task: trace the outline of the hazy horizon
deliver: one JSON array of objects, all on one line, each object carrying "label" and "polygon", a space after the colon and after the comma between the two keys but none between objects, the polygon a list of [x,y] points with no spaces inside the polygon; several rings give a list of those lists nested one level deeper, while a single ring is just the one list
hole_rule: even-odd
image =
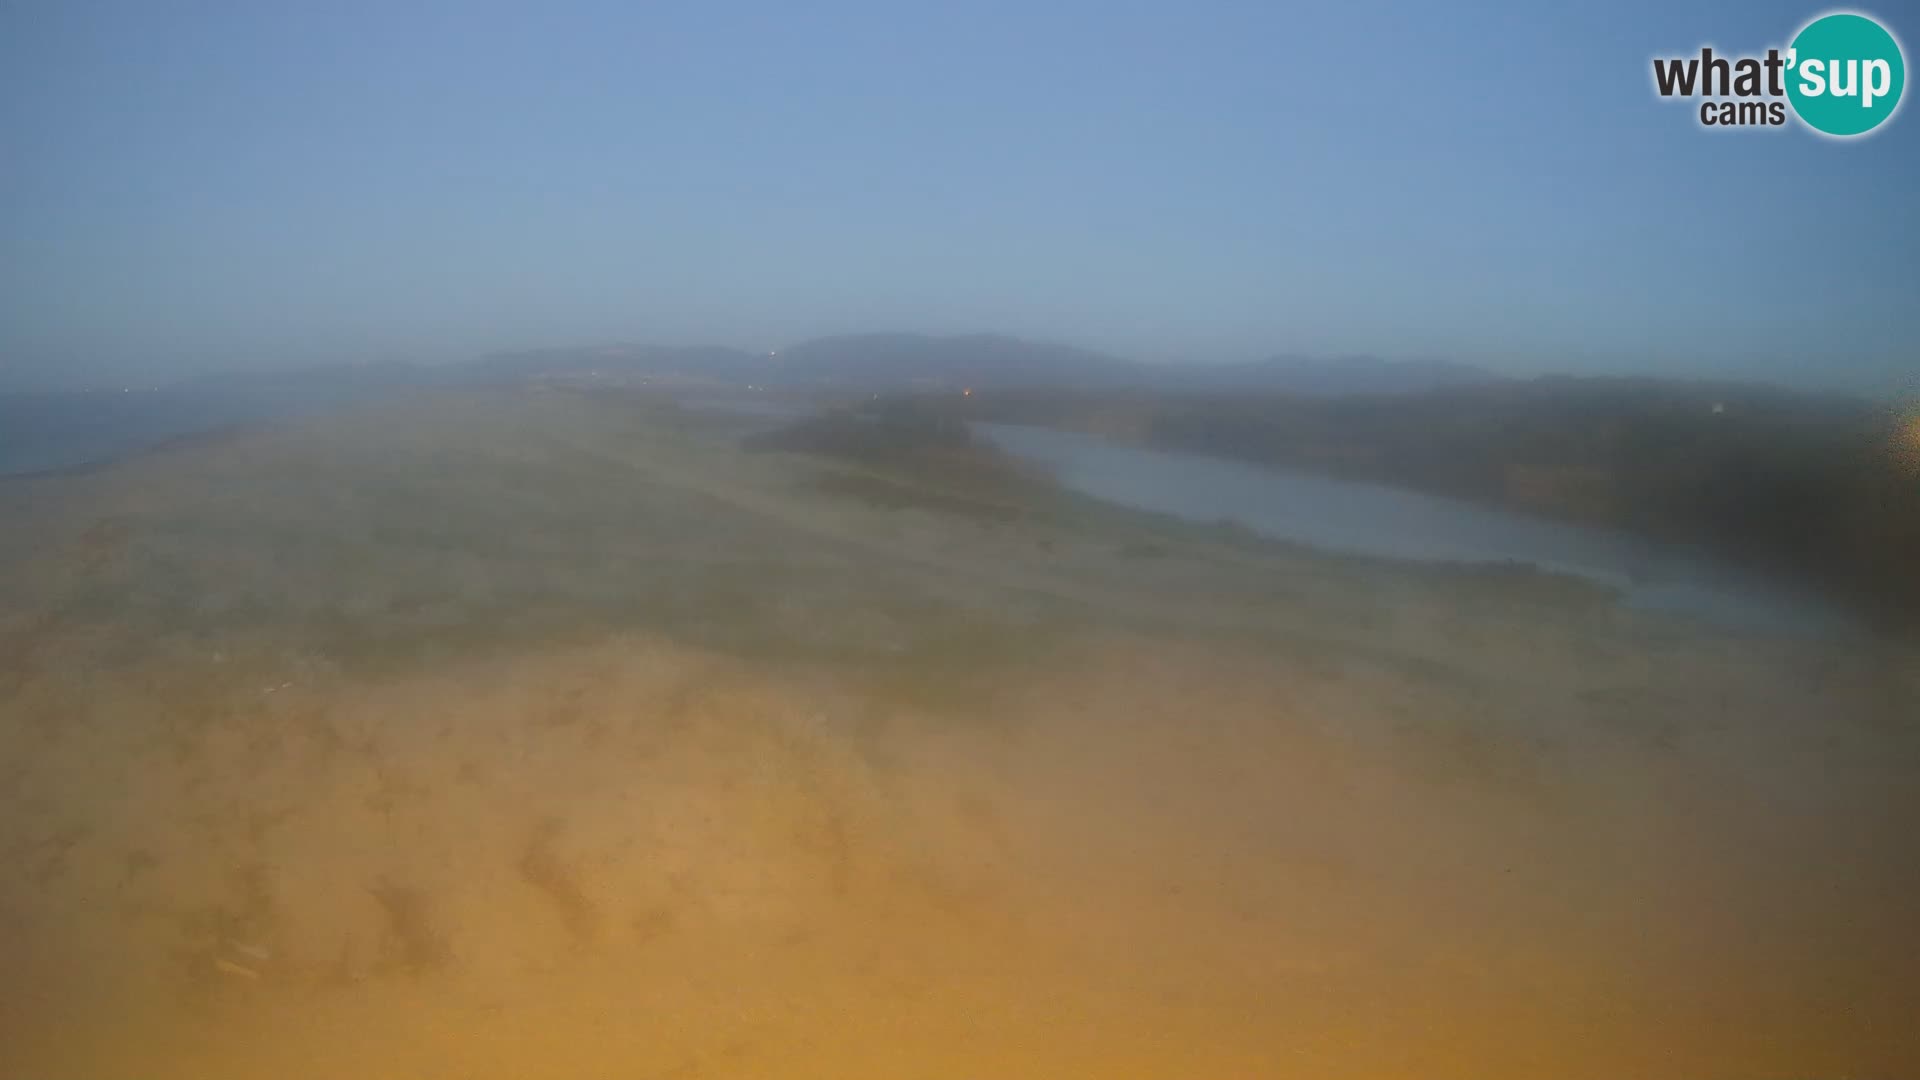
[{"label": "hazy horizon", "polygon": [[490,358],[606,349],[729,350],[748,356],[772,354],[819,342],[873,338],[914,338],[930,341],[1002,339],[1042,348],[1063,347],[1093,353],[1120,364],[1160,373],[1242,366],[1302,364],[1323,370],[1348,364],[1379,365],[1413,371],[1429,368],[1480,372],[1495,379],[1520,381],[1557,377],[1581,379],[1662,379],[1678,384],[1742,386],[1869,401],[1904,403],[1920,395],[1920,377],[1901,368],[1842,383],[1810,371],[1670,368],[1625,365],[1603,368],[1520,361],[1505,363],[1435,353],[1398,356],[1359,352],[1312,353],[1277,350],[1255,355],[1199,360],[1132,355],[1059,338],[1010,334],[990,329],[944,333],[886,329],[823,334],[815,337],[776,342],[774,348],[730,341],[671,341],[640,339],[561,340],[519,343],[476,352],[441,349],[403,353],[294,355],[251,362],[207,360],[156,369],[142,365],[104,366],[54,371],[0,368],[0,394],[63,394],[176,387],[199,380],[260,373],[296,373],[335,368],[397,366],[432,371],[481,364]]},{"label": "hazy horizon", "polygon": [[723,344],[765,350],[820,336],[883,330],[1021,335],[1155,363],[1250,361],[1278,354],[1455,360],[1518,375],[1552,372],[1744,379],[1881,394],[1914,387],[1920,232],[1906,189],[1920,159],[1912,118],[1850,144],[1794,131],[1711,134],[1648,90],[1647,57],[1695,48],[1764,49],[1813,14],[1805,5],[1712,3],[1550,11],[1494,2],[1469,15],[1387,3],[1324,12],[1218,8],[1203,18],[1170,5],[947,12],[874,6],[571,8],[565,16],[462,6],[271,11],[236,5],[190,22],[135,5],[13,6],[0,15],[0,127],[11,161],[0,182],[0,386],[64,386],[231,369],[382,360],[449,362],[495,351],[608,341]]}]

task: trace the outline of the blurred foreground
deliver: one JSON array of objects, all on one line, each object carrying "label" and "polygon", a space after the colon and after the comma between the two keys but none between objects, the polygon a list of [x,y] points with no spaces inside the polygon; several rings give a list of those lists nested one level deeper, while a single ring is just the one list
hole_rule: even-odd
[{"label": "blurred foreground", "polygon": [[1622,609],[1602,590],[1534,573],[1417,568],[1321,555],[1082,502],[1029,477],[742,449],[737,423],[644,397],[520,391],[457,393],[164,451],[84,474],[0,481],[0,1075],[31,1077],[554,1077],[901,1076],[1701,1077],[1903,1075],[1920,1071],[1919,921],[1920,651],[1911,641],[1777,642]]}]

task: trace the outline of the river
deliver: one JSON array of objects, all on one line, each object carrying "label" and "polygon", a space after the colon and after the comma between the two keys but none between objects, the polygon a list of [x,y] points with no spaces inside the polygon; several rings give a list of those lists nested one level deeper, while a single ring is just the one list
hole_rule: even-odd
[{"label": "river", "polygon": [[1731,629],[1771,634],[1826,635],[1845,630],[1850,622],[1836,608],[1801,590],[1736,569],[1701,553],[1679,549],[1626,533],[1557,522],[1455,499],[1283,468],[1259,466],[1204,456],[1124,445],[1090,435],[1036,427],[982,423],[974,430],[1003,452],[1046,469],[1065,488],[1106,501],[1198,522],[1234,521],[1264,536],[1342,553],[1409,561],[1478,564],[1523,564],[1592,581],[1617,590],[1628,608],[1675,612]]}]

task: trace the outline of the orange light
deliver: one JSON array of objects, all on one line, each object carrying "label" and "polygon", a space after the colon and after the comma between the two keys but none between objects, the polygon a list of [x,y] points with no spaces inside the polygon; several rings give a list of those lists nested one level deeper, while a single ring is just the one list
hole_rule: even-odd
[{"label": "orange light", "polygon": [[969,387],[963,390],[963,396],[971,397],[972,391]]},{"label": "orange light", "polygon": [[1906,419],[1899,431],[1894,449],[1894,456],[1908,467],[1920,471],[1920,413],[1916,413]]}]

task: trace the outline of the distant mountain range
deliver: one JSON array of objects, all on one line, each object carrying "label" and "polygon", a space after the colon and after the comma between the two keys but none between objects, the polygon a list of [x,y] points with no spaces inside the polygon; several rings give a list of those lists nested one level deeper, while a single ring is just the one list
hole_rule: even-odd
[{"label": "distant mountain range", "polygon": [[1173,378],[1179,385],[1215,389],[1247,389],[1311,397],[1413,394],[1511,381],[1506,377],[1466,363],[1441,360],[1391,360],[1362,355],[1319,357],[1288,355],[1251,363],[1185,366]]},{"label": "distant mountain range", "polygon": [[765,354],[720,347],[602,346],[493,354],[477,362],[476,369],[500,376],[677,375],[776,387],[828,387],[881,391],[921,388],[1020,387],[1053,386],[1095,389],[1244,390],[1315,396],[1404,394],[1502,381],[1503,377],[1470,365],[1446,361],[1395,361],[1365,356],[1326,358],[1283,356],[1264,361],[1229,364],[1144,364],[1089,350],[998,335],[932,336],[909,334],[868,334],[821,338]]}]

